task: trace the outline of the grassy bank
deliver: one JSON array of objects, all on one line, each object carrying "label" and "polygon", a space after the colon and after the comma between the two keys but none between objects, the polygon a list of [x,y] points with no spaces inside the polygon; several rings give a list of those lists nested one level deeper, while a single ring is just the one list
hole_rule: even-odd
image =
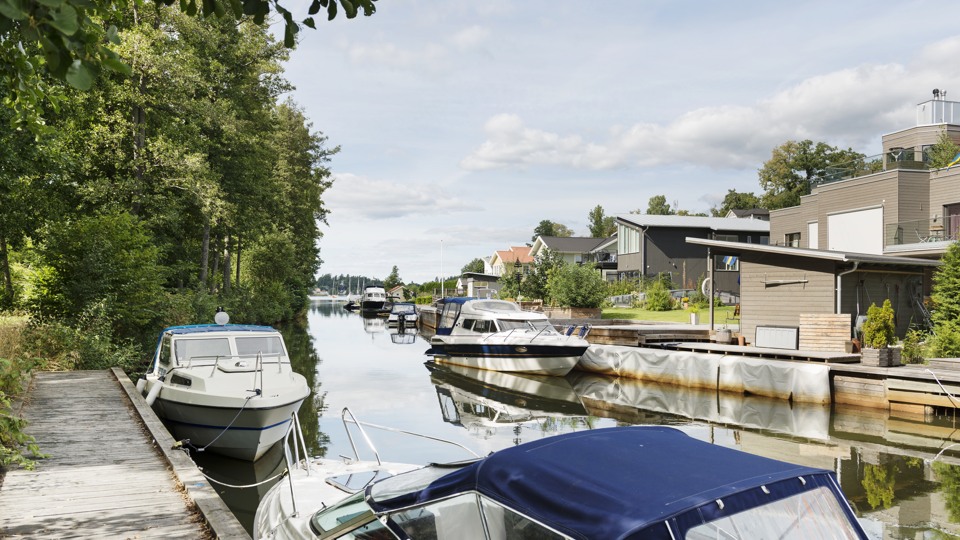
[{"label": "grassy bank", "polygon": [[[639,308],[605,308],[602,312],[602,319],[627,319],[641,321],[681,323],[689,323],[691,311],[684,309],[678,309],[667,311],[652,311]],[[715,322],[723,323],[734,311],[734,306],[724,306],[714,308]],[[697,311],[701,323],[709,322],[709,308]]]}]

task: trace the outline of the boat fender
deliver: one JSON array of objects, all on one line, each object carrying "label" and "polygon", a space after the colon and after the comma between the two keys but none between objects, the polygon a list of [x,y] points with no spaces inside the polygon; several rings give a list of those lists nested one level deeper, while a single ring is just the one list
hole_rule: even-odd
[{"label": "boat fender", "polygon": [[137,391],[143,396],[144,392],[146,386],[146,382],[147,382],[145,378],[140,378],[137,382],[136,387]]},{"label": "boat fender", "polygon": [[158,380],[155,384],[150,390],[146,397],[146,402],[148,406],[152,406],[154,402],[159,394],[163,386],[163,382]]}]

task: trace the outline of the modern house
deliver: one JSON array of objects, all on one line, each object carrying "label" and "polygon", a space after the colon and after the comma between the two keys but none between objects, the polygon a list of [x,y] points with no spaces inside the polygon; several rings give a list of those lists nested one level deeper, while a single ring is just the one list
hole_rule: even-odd
[{"label": "modern house", "polygon": [[861,170],[835,171],[815,183],[809,195],[802,197],[799,206],[772,211],[770,215],[771,244],[805,248],[939,259],[960,231],[960,166],[929,170],[928,152],[943,132],[960,145],[960,103],[945,100],[935,91],[934,99],[917,105],[917,124],[913,127],[882,136],[883,153]]},{"label": "modern house", "polygon": [[[873,303],[880,305],[889,297],[895,310],[898,335],[903,335],[911,324],[923,321],[927,315],[923,301],[929,293],[930,276],[940,262],[935,260],[849,252],[821,250],[688,238],[688,242],[708,250],[712,258],[736,257],[739,262],[741,308],[739,326],[741,333],[753,344],[758,337],[757,327],[775,327],[781,329],[798,329],[800,338],[804,338],[803,315],[839,315],[828,324],[842,326],[841,340],[849,340],[859,317],[865,315],[868,307]],[[807,329],[807,333],[824,333],[821,327]]]},{"label": "modern house", "polygon": [[562,260],[567,263],[580,265],[589,264],[597,268],[606,281],[616,281],[618,273],[617,266],[617,248],[616,235],[607,238],[573,237],[538,236],[530,250],[531,257],[535,260],[548,251],[561,256]]},{"label": "modern house", "polygon": [[482,298],[493,298],[499,293],[500,285],[498,276],[482,273],[466,272],[459,277],[457,283],[457,293],[462,296]]},{"label": "modern house", "polygon": [[751,208],[749,209],[733,209],[729,210],[725,217],[730,218],[736,218],[757,219],[765,221],[770,221],[770,215],[769,210],[761,208]]},{"label": "modern house", "polygon": [[[617,269],[620,279],[652,278],[662,274],[669,274],[671,281],[682,288],[691,289],[696,287],[699,280],[708,276],[706,246],[686,242],[688,238],[694,238],[765,245],[769,243],[770,222],[758,219],[748,219],[690,216],[630,214],[617,216]],[[740,288],[739,282],[738,263],[735,257],[715,259],[715,290],[737,296]]]}]

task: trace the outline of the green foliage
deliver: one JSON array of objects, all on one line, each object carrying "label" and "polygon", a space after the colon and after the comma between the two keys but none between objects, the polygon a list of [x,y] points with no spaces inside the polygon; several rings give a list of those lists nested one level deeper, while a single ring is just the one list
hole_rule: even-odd
[{"label": "green foliage", "polygon": [[588,265],[563,264],[551,271],[547,281],[550,302],[555,305],[567,307],[594,308],[600,307],[606,297],[606,286],[598,271]]},{"label": "green foliage", "polygon": [[879,349],[893,345],[896,341],[894,316],[894,312],[891,302],[886,298],[881,308],[874,303],[868,308],[866,320],[863,324],[864,347]]},{"label": "green foliage", "polygon": [[935,357],[960,357],[960,243],[952,242],[941,259],[942,263],[934,275],[931,297],[932,308],[931,313],[932,330],[933,336],[930,342],[930,354]]},{"label": "green foliage", "polygon": [[155,323],[156,303],[162,292],[163,270],[157,263],[158,252],[143,224],[127,212],[114,212],[84,216],[70,224],[50,230],[40,255],[50,272],[38,274],[37,295],[34,299],[35,310],[42,316],[61,318],[68,324],[79,323],[91,313],[96,313],[96,319],[110,321],[118,335],[130,337],[136,335],[143,329]]},{"label": "green foliage", "polygon": [[880,507],[884,509],[888,508],[892,505],[895,495],[894,490],[898,469],[895,464],[884,466],[869,464],[865,464],[864,469],[864,474],[861,483],[865,490],[868,502],[873,509]]},{"label": "green foliage", "polygon": [[650,283],[644,290],[645,295],[644,308],[651,311],[665,311],[672,310],[674,306],[674,301],[671,295],[668,287],[663,280],[658,279]]},{"label": "green foliage", "polygon": [[773,150],[771,157],[758,172],[760,184],[765,191],[761,198],[761,207],[772,210],[799,205],[801,196],[810,194],[812,182],[835,177],[839,178],[851,176],[865,168],[864,155],[856,152],[851,149],[841,150],[823,143],[806,140],[800,141],[787,141]]},{"label": "green foliage", "polygon": [[943,321],[935,326],[932,337],[929,341],[929,353],[931,357],[942,358],[960,358],[960,322],[956,321]]},{"label": "green foliage", "polygon": [[903,340],[903,347],[901,355],[901,359],[903,363],[914,364],[922,364],[927,355],[927,350],[928,346],[927,342],[930,337],[929,332],[916,328],[910,328],[907,332]]},{"label": "green foliage", "polygon": [[[703,288],[703,284],[705,277],[701,275],[698,279],[696,289],[689,295],[689,303],[697,309],[703,309],[709,307],[709,297],[702,292]],[[720,305],[719,301],[714,304]]]},{"label": "green foliage", "polygon": [[564,264],[562,255],[547,249],[540,252],[536,259],[532,272],[524,277],[521,292],[527,299],[541,299],[546,302],[550,302],[550,294],[548,288],[548,281],[551,274],[553,272]]},{"label": "green foliage", "polygon": [[673,215],[676,213],[674,209],[672,209],[667,200],[665,195],[656,195],[649,198],[646,214],[651,215]]},{"label": "green foliage", "polygon": [[602,205],[597,205],[588,215],[589,228],[591,237],[596,238],[606,238],[616,233],[617,229],[616,218],[613,216],[606,216]]},{"label": "green foliage", "polygon": [[942,168],[948,166],[960,152],[960,148],[944,130],[940,134],[936,143],[930,147],[927,155],[930,168]]},{"label": "green foliage", "polygon": [[719,207],[710,209],[713,217],[723,217],[727,215],[730,210],[739,209],[750,209],[760,207],[760,198],[756,196],[753,192],[744,193],[740,193],[733,189],[729,189],[722,202]]},{"label": "green foliage", "polygon": [[617,296],[636,293],[640,289],[639,280],[634,280],[626,279],[628,280],[615,281],[606,283],[607,288],[606,293],[608,297],[613,296]]},{"label": "green foliage", "polygon": [[536,227],[530,241],[535,242],[538,236],[568,237],[573,236],[573,231],[564,225],[548,220],[541,220],[537,227]]},{"label": "green foliage", "polygon": [[461,268],[461,273],[483,273],[485,265],[483,260],[479,258],[475,258],[469,262]]},{"label": "green foliage", "polygon": [[943,495],[946,507],[949,513],[950,521],[955,523],[960,522],[960,466],[949,464],[942,461],[932,461],[931,467],[940,483],[940,488]]},{"label": "green foliage", "polygon": [[390,290],[398,285],[402,285],[403,283],[399,276],[399,272],[398,267],[394,265],[390,273],[384,281],[383,284],[385,289]]}]

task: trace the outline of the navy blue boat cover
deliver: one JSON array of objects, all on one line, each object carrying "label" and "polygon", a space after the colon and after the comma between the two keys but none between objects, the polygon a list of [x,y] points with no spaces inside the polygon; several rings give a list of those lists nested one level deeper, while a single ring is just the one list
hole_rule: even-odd
[{"label": "navy blue boat cover", "polygon": [[[778,461],[696,440],[676,429],[662,426],[634,426],[590,430],[551,437],[502,450],[439,478],[424,489],[382,501],[367,500],[376,512],[387,512],[474,490],[572,537],[588,539],[671,538],[664,521],[670,520],[674,531],[684,531],[698,524],[825,485],[837,496],[843,497],[828,471]],[[848,517],[856,521],[846,504],[842,504]],[[766,494],[758,487],[765,486],[770,493]],[[715,501],[722,498],[723,510]]]}]

